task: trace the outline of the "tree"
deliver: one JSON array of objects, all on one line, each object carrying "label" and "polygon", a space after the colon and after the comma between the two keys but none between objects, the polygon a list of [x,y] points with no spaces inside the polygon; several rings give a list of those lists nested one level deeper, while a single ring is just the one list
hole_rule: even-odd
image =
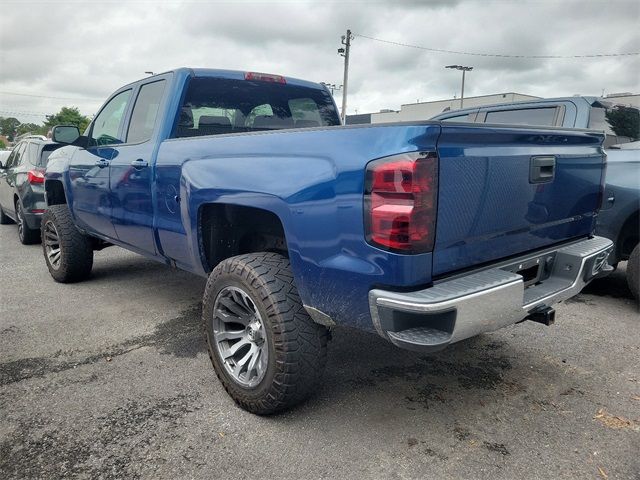
[{"label": "tree", "polygon": [[20,124],[20,121],[13,117],[3,118],[0,117],[0,133],[5,136],[10,140],[8,141],[13,141],[15,134],[17,129]]},{"label": "tree", "polygon": [[47,128],[43,126],[32,123],[24,123],[19,125],[17,129],[17,135],[21,135],[27,133],[38,135],[46,135],[47,131]]},{"label": "tree", "polygon": [[3,140],[0,140],[0,150],[2,150],[6,149],[6,145]]},{"label": "tree", "polygon": [[44,125],[47,129],[49,129],[57,125],[76,125],[82,133],[90,123],[90,119],[80,113],[77,107],[62,107],[62,109],[57,113],[53,115],[47,115]]},{"label": "tree", "polygon": [[619,136],[629,137],[633,140],[638,140],[640,137],[640,112],[637,108],[633,108],[621,106],[617,106],[607,110],[605,114],[606,118],[614,133]]}]

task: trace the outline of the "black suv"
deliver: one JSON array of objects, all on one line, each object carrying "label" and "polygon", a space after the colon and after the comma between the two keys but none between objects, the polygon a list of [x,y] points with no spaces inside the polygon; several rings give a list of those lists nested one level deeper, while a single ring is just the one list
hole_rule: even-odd
[{"label": "black suv", "polygon": [[14,148],[4,164],[0,161],[0,224],[17,223],[19,239],[24,244],[36,243],[40,241],[40,222],[46,206],[44,196],[44,173],[49,154],[64,145],[37,138],[28,138],[19,142]]}]

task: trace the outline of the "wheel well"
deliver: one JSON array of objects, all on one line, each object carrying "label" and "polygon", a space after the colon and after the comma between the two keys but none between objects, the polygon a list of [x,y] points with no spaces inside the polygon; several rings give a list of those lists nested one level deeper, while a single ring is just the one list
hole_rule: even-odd
[{"label": "wheel well", "polygon": [[287,254],[287,246],[283,226],[278,216],[269,211],[258,208],[225,204],[207,204],[200,209],[199,220],[200,247],[205,266],[209,272],[220,262],[227,258],[240,254],[269,251]]},{"label": "wheel well", "polygon": [[618,258],[625,260],[627,260],[633,249],[640,241],[640,212],[636,211],[626,220],[622,227],[618,236],[618,241],[616,242],[618,253]]},{"label": "wheel well", "polygon": [[48,205],[66,204],[66,198],[63,185],[59,180],[50,180],[45,183],[45,188],[47,204]]}]

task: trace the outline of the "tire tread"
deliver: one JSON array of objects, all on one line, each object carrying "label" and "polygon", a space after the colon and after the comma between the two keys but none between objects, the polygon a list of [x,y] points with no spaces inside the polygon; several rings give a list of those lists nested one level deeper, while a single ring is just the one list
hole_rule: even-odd
[{"label": "tire tread", "polygon": [[[329,336],[326,327],[315,323],[304,309],[296,288],[288,259],[280,254],[269,252],[261,252],[236,256],[221,262],[210,275],[204,295],[203,324],[210,357],[217,375],[225,389],[238,405],[250,412],[260,414],[271,414],[291,407],[305,400],[320,384],[326,361],[327,345]],[[215,301],[215,284],[222,275],[233,275],[250,285],[254,292],[258,292],[272,328],[276,369],[272,383],[266,394],[260,400],[244,394],[242,390],[229,380],[216,364],[212,345],[207,332],[207,323]]]},{"label": "tire tread", "polygon": [[[90,274],[93,264],[93,249],[90,239],[79,231],[75,225],[67,204],[49,206],[43,217],[41,225],[42,244],[45,260],[50,273],[56,282],[67,283],[77,282],[86,279]],[[54,224],[58,233],[62,253],[60,268],[54,269],[50,264],[46,254],[46,245],[44,232],[46,223],[51,220]]]}]

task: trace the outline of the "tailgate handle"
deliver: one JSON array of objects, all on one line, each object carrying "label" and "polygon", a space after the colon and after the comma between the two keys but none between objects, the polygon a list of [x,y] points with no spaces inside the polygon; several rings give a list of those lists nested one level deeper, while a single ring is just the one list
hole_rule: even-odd
[{"label": "tailgate handle", "polygon": [[529,183],[535,184],[540,183],[545,183],[553,181],[555,174],[556,159],[555,156],[537,156],[531,157],[530,164],[530,168]]}]

